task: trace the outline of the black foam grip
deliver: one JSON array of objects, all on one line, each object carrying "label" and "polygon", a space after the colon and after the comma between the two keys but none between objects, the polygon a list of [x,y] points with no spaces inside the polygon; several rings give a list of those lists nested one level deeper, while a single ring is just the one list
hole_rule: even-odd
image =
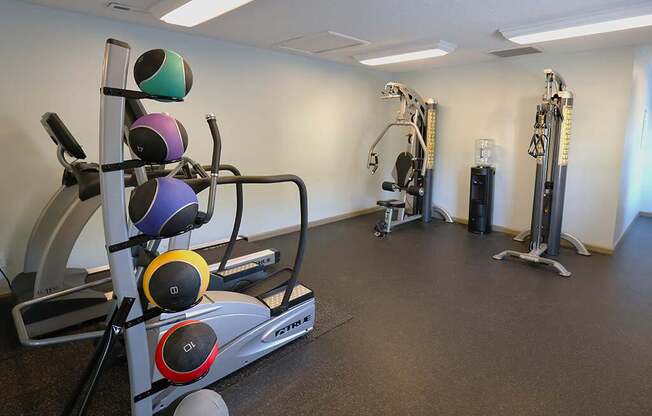
[{"label": "black foam grip", "polygon": [[382,188],[383,190],[392,192],[396,191],[396,184],[393,182],[384,181],[382,184]]}]

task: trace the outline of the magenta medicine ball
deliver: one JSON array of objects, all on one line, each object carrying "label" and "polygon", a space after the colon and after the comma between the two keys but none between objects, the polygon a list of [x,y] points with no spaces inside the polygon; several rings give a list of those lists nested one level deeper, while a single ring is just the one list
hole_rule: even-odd
[{"label": "magenta medicine ball", "polygon": [[164,163],[177,160],[181,158],[186,150],[188,141],[186,131],[182,124],[173,117],[167,114],[161,113],[151,113],[143,116],[137,119],[129,129],[128,143],[133,152],[143,161],[151,163]]}]

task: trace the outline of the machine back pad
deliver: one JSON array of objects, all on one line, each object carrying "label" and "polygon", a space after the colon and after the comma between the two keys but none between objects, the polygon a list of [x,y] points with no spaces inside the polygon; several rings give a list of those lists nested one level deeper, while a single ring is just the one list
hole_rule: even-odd
[{"label": "machine back pad", "polygon": [[398,187],[403,188],[407,187],[412,179],[414,171],[414,164],[413,160],[414,158],[412,154],[408,152],[403,152],[398,155],[396,160],[394,169],[393,174],[395,180]]}]

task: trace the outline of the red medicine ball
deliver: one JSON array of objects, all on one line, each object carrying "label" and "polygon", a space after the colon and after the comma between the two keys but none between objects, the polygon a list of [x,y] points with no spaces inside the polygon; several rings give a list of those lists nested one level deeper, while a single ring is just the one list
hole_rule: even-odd
[{"label": "red medicine ball", "polygon": [[185,384],[198,380],[208,372],[218,353],[218,346],[216,334],[208,324],[195,320],[188,320],[179,323],[170,328],[159,341],[156,349],[155,360],[157,368],[163,377],[176,384]]}]

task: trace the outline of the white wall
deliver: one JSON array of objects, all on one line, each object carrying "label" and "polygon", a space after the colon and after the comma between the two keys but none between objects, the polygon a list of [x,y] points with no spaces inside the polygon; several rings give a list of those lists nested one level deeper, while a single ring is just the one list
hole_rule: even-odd
[{"label": "white wall", "polygon": [[632,84],[628,117],[625,130],[619,203],[615,225],[614,236],[615,245],[624,234],[642,209],[642,200],[644,184],[644,173],[648,159],[646,153],[650,152],[645,139],[646,131],[645,120],[650,101],[650,90],[652,86],[650,82],[650,71],[652,67],[652,50],[648,47],[636,48],[633,61]]},{"label": "white wall", "polygon": [[[207,112],[216,112],[224,138],[223,161],[236,164],[247,174],[297,173],[308,182],[311,221],[373,206],[380,194],[379,183],[388,177],[395,154],[401,147],[402,140],[385,139],[380,148],[383,155],[381,173],[371,178],[364,167],[367,150],[397,104],[379,100],[379,90],[388,79],[401,81],[439,102],[438,137],[434,202],[449,209],[455,217],[467,218],[469,173],[476,138],[494,138],[497,145],[497,175],[494,224],[518,230],[529,227],[535,162],[525,153],[531,136],[534,110],[542,92],[544,68],[551,67],[562,73],[575,96],[575,112],[563,228],[588,243],[610,249],[636,210],[627,201],[640,200],[640,209],[652,212],[652,139],[640,165],[631,164],[639,120],[634,111],[652,102],[649,66],[645,77],[640,67],[651,48],[622,48],[570,54],[542,54],[471,65],[395,75],[347,66],[97,18],[12,1],[0,0],[0,51],[4,57],[0,88],[5,98],[0,103],[0,139],[4,146],[0,158],[5,180],[0,181],[0,193],[5,199],[0,206],[0,259],[7,259],[10,276],[21,270],[27,238],[38,213],[60,181],[61,168],[56,161],[53,146],[37,121],[45,110],[58,112],[85,148],[91,161],[98,158],[99,81],[104,39],[114,37],[131,42],[134,56],[157,46],[176,50],[188,59],[196,76],[193,90],[184,104],[147,103],[149,111],[169,111],[183,122],[191,137],[189,156],[207,163],[211,142],[202,116]],[[243,233],[253,234],[281,228],[297,223],[296,198],[292,186],[256,187],[247,192]],[[71,266],[92,266],[105,263],[101,221],[98,215],[84,232],[71,257]],[[226,237],[233,214],[232,190],[222,192],[215,222],[193,234],[195,243]],[[640,172],[645,179],[630,187],[631,172]],[[643,79],[647,79],[647,97],[640,93]]]},{"label": "white wall", "polygon": [[438,152],[436,157],[434,202],[450,209],[455,217],[468,218],[468,198],[469,168],[473,162],[475,139],[494,138],[497,148],[497,168],[494,223],[512,229],[529,228],[532,202],[535,162],[527,153],[536,106],[543,92],[544,81],[543,68],[554,68],[565,78],[569,89],[575,94],[573,131],[570,152],[563,228],[589,244],[609,248],[613,247],[615,218],[618,204],[624,126],[628,116],[632,71],[633,48],[621,48],[570,54],[550,54],[532,55],[469,66],[452,67],[399,75],[399,80],[413,87],[424,96],[433,97],[439,102]]},{"label": "white wall", "polygon": [[[203,116],[209,111],[217,114],[223,138],[223,162],[237,164],[245,174],[295,173],[307,181],[311,221],[374,206],[382,177],[368,176],[364,168],[368,146],[387,120],[387,109],[378,98],[380,90],[388,78],[388,74],[196,37],[45,8],[28,4],[2,0],[0,8],[0,55],[4,57],[0,87],[3,97],[0,103],[0,142],[4,145],[0,155],[2,170],[0,216],[0,256],[8,259],[10,275],[21,271],[27,238],[40,210],[59,183],[62,169],[56,161],[54,147],[38,122],[45,111],[57,111],[84,147],[91,161],[97,161],[100,74],[105,38],[113,37],[130,42],[134,59],[148,49],[163,47],[178,51],[189,61],[195,76],[193,88],[185,104],[146,103],[149,111],[168,111],[184,123],[190,136],[189,155],[203,163],[209,162],[211,140]],[[243,233],[252,234],[277,229],[298,223],[298,200],[291,184],[273,187],[254,186],[244,194],[246,207]],[[104,244],[99,217],[95,218],[83,235],[71,259],[71,265],[94,266],[105,262]],[[194,234],[195,243],[224,238],[228,233],[233,211],[233,192],[224,192],[214,221]]]},{"label": "white wall", "polygon": [[[640,210],[647,213],[652,213],[652,46],[638,48],[639,62],[642,62],[645,69],[645,81],[641,87],[641,93],[645,98],[644,108],[639,109],[639,113],[643,119],[639,132],[642,143],[642,177]],[[636,134],[636,129],[633,133]]]}]

